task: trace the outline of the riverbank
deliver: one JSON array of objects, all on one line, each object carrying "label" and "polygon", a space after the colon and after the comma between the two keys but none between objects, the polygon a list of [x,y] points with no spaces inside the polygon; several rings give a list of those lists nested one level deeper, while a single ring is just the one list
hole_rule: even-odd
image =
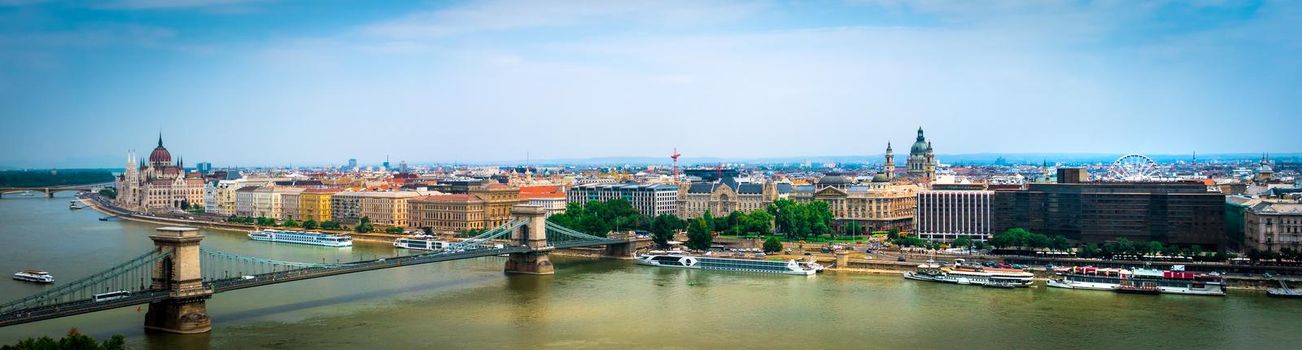
[{"label": "riverbank", "polygon": [[[232,223],[157,217],[139,215],[103,205],[97,201],[79,197],[78,200],[85,205],[103,214],[125,220],[160,225],[180,225],[226,231],[246,233],[260,229],[258,226]],[[325,233],[350,235],[355,241],[382,243],[391,243],[404,235],[381,233],[360,233],[347,231],[327,230],[313,230]]]}]

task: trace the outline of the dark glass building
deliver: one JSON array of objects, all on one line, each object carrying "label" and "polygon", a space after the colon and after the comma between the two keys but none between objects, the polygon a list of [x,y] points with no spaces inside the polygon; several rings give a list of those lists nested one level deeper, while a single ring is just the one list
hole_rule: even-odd
[{"label": "dark glass building", "polygon": [[992,203],[994,232],[1002,232],[1010,228],[1018,227],[1049,235],[1061,235],[1081,243],[1101,243],[1124,238],[1133,241],[1153,241],[1184,246],[1196,244],[1206,249],[1224,249],[1226,245],[1225,214],[1225,196],[1218,192],[1210,192],[1205,184],[1198,182],[1165,182],[1161,183],[1141,182],[1076,182],[1066,183],[1031,184],[1024,190],[996,190]]}]

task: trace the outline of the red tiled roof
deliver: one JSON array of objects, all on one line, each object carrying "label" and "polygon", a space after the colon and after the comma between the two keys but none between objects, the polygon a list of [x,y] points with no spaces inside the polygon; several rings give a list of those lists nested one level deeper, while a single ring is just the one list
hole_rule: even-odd
[{"label": "red tiled roof", "polygon": [[563,193],[521,193],[518,198],[525,199],[529,199],[540,198],[538,199],[547,198],[558,198],[563,199],[567,196]]},{"label": "red tiled roof", "polygon": [[520,186],[520,192],[522,196],[526,194],[541,194],[560,193],[560,186]]},{"label": "red tiled roof", "polygon": [[448,194],[446,195],[436,195],[416,197],[408,200],[411,201],[432,201],[455,202],[466,202],[481,201],[478,197],[465,194]]}]

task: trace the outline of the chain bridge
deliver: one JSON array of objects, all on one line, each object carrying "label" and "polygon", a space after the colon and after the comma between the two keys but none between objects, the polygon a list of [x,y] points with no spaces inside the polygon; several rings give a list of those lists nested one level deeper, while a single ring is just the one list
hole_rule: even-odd
[{"label": "chain bridge", "polygon": [[155,242],[155,248],[123,263],[68,283],[0,305],[0,327],[143,304],[149,304],[143,325],[149,330],[183,334],[204,333],[212,329],[206,308],[206,300],[219,293],[240,289],[375,270],[497,255],[508,255],[504,272],[522,274],[551,274],[555,272],[548,255],[554,249],[605,246],[607,256],[632,257],[635,242],[627,237],[608,238],[590,235],[546,221],[543,209],[537,206],[519,205],[512,209],[512,220],[473,237],[449,244],[446,248],[421,254],[337,263],[293,262],[247,256],[200,247],[203,236],[193,227],[163,227],[149,237]]}]

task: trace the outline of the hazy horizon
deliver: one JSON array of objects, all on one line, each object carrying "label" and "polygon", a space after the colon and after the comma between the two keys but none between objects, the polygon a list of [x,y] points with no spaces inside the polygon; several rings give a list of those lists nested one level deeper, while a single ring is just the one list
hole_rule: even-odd
[{"label": "hazy horizon", "polygon": [[1283,1],[1162,1],[1146,2],[877,0],[816,2],[686,1],[545,2],[473,1],[410,3],[207,0],[119,0],[81,3],[0,0],[0,113],[7,127],[0,168],[118,167],[130,149],[146,157],[161,131],[172,156],[219,165],[341,164],[348,159],[418,163],[668,156],[675,147],[686,156],[732,159],[816,157],[821,154],[878,156],[891,141],[901,162],[921,125],[940,158],[954,154],[1084,153],[1099,154],[1281,153],[1302,151],[1302,105],[1302,3]]}]

